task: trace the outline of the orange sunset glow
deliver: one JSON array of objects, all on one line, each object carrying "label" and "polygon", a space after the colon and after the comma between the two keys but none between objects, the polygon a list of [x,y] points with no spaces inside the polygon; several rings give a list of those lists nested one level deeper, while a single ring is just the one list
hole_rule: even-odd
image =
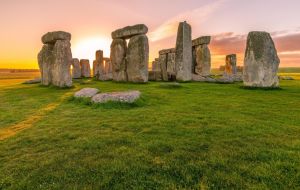
[{"label": "orange sunset glow", "polygon": [[[99,1],[93,0],[83,1],[77,0],[73,1],[69,0],[62,1],[56,0],[30,0],[26,1],[14,0],[2,0],[1,4],[0,19],[3,27],[0,33],[1,46],[0,51],[0,68],[38,68],[36,56],[42,44],[40,39],[42,35],[49,31],[63,30],[72,33],[72,51],[73,57],[92,61],[96,50],[100,49],[104,51],[104,57],[110,57],[111,32],[122,27],[139,23],[145,23],[149,29],[148,35],[150,44],[150,62],[157,57],[159,50],[174,47],[178,23],[185,20],[191,24],[193,38],[205,35],[212,35],[212,40],[210,47],[212,54],[212,67],[218,67],[224,64],[226,54],[236,53],[238,58],[238,65],[242,65],[245,48],[246,37],[248,32],[254,30],[270,32],[273,38],[281,61],[281,67],[293,67],[300,66],[300,24],[294,18],[300,18],[299,8],[300,4],[298,0],[292,0],[288,2],[275,0],[267,6],[261,6],[261,1],[257,0],[252,1],[228,0],[192,0],[186,1],[180,0],[170,1],[139,1],[135,0],[115,1]],[[52,9],[53,5],[59,5]]]}]

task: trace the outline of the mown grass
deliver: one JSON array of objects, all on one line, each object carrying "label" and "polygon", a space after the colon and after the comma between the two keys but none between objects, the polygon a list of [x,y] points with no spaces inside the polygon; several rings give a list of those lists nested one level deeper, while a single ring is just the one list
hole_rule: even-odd
[{"label": "mown grass", "polygon": [[[75,88],[61,90],[33,85],[10,84],[0,88],[0,130],[11,126],[37,113],[50,103],[57,102],[62,96],[66,96],[59,106],[29,128],[14,136],[0,142],[0,189],[300,189],[300,81],[281,81],[281,90],[249,90],[241,88],[241,84],[181,83],[174,88],[173,84],[153,82],[144,85],[94,81],[88,79],[75,81]],[[94,105],[85,100],[74,100],[70,94],[83,87],[97,87],[103,92],[138,90],[142,91],[142,98],[134,104],[122,104],[110,103],[103,105]]]}]

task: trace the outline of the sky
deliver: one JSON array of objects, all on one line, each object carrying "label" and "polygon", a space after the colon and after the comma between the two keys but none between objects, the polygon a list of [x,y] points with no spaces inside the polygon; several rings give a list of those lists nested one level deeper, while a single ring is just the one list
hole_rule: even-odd
[{"label": "sky", "polygon": [[110,52],[111,32],[119,28],[142,23],[149,27],[148,35],[150,48],[150,62],[158,56],[158,50],[175,47],[178,22],[187,21],[192,27],[192,39],[209,34],[213,39],[209,46],[212,56],[212,67],[216,68],[225,64],[225,55],[236,53],[238,58],[238,65],[243,65],[247,34],[251,31],[266,31],[270,33],[275,43],[281,62],[280,67],[300,67],[300,0],[294,0],[176,0],[70,0],[0,0],[0,21],[1,25],[0,36],[0,68],[38,68],[37,55],[42,47],[41,36],[50,31],[60,30],[72,33],[72,56],[81,59],[89,58],[91,63],[94,58],[96,50],[100,49],[104,51],[104,56],[109,57]]}]

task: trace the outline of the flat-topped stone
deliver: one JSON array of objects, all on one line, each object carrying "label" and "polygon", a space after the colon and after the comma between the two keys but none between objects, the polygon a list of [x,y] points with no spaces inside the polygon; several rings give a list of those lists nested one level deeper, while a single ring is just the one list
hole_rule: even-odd
[{"label": "flat-topped stone", "polygon": [[164,49],[159,51],[160,56],[161,55],[171,53],[175,53],[176,51],[176,49],[175,48],[172,48],[168,49]]},{"label": "flat-topped stone", "polygon": [[133,103],[134,102],[139,98],[141,94],[140,91],[129,91],[125,92],[119,92],[105,93],[101,93],[96,95],[92,97],[92,102],[97,103],[105,103],[110,101],[117,102]]},{"label": "flat-topped stone", "polygon": [[136,35],[145,34],[148,32],[148,27],[146,25],[142,24],[136,24],[138,25],[130,26],[129,26],[116,30],[111,34],[113,39],[128,39]]},{"label": "flat-topped stone", "polygon": [[192,41],[192,45],[193,47],[196,46],[207,44],[208,45],[209,44],[211,40],[211,36],[204,36],[197,38],[193,40]]},{"label": "flat-topped stone", "polygon": [[74,95],[74,97],[78,98],[82,97],[80,98],[89,98],[95,96],[99,91],[98,89],[94,88],[85,88],[81,89],[82,90],[76,92]]},{"label": "flat-topped stone", "polygon": [[71,34],[67,32],[61,31],[55,31],[53,32],[49,32],[42,36],[42,42],[45,44],[53,44],[58,40],[65,40],[70,41],[71,39]]}]

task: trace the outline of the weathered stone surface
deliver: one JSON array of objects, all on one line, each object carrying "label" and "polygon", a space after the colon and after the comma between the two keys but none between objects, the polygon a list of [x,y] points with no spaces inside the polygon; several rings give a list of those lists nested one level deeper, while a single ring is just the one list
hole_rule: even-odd
[{"label": "weathered stone surface", "polygon": [[112,42],[111,47],[111,51],[110,58],[112,66],[112,77],[114,81],[127,81],[126,66],[126,60],[125,60],[127,48],[126,43],[126,41],[122,39],[114,39]]},{"label": "weathered stone surface", "polygon": [[168,81],[167,66],[167,54],[160,54],[159,57],[159,61],[160,69],[163,82],[164,81]]},{"label": "weathered stone surface", "polygon": [[269,33],[265,32],[249,32],[247,40],[247,45],[245,54],[244,63],[243,81],[245,86],[254,87],[279,87],[279,80],[277,75],[278,69],[280,63],[274,43]]},{"label": "weathered stone surface", "polygon": [[58,40],[65,40],[70,41],[71,39],[71,34],[63,31],[55,31],[53,32],[49,32],[42,36],[42,42],[45,44],[53,44]]},{"label": "weathered stone surface", "polygon": [[289,76],[280,76],[280,79],[283,80],[295,80],[293,77]]},{"label": "weathered stone surface", "polygon": [[179,25],[178,29],[176,45],[176,56],[175,60],[176,64],[176,80],[181,81],[188,81],[192,79],[192,49],[191,30],[191,26],[187,23],[182,21]]},{"label": "weathered stone surface", "polygon": [[81,69],[79,60],[77,58],[73,58],[75,59],[72,59],[72,78],[81,78]]},{"label": "weathered stone surface", "polygon": [[175,53],[176,51],[176,49],[175,48],[172,48],[168,49],[164,49],[159,51],[160,56],[161,55],[171,53]]},{"label": "weathered stone surface", "polygon": [[98,89],[94,88],[85,88],[81,89],[82,90],[76,92],[74,95],[74,97],[79,98],[79,97],[88,98],[95,96],[99,91]]},{"label": "weathered stone surface", "polygon": [[112,38],[115,39],[128,39],[136,35],[146,34],[148,31],[148,29],[146,25],[142,24],[136,24],[138,25],[124,27],[124,28],[116,30],[117,31],[112,32]]},{"label": "weathered stone surface", "polygon": [[60,87],[68,87],[72,86],[72,79],[70,69],[72,62],[72,55],[70,47],[71,45],[69,41],[61,40],[57,40],[55,44],[53,46],[52,44],[44,45],[38,56],[38,60],[41,74],[42,82],[43,85],[52,85]]},{"label": "weathered stone surface", "polygon": [[148,80],[148,72],[149,52],[149,48],[148,39],[146,35],[138,35],[131,38],[128,44],[128,47],[126,55],[127,65],[127,73],[128,81],[133,82],[147,82]]},{"label": "weathered stone surface", "polygon": [[196,50],[196,58],[195,73],[202,76],[208,76],[210,75],[211,65],[211,56],[210,51],[207,45],[205,44],[203,45],[197,46]]},{"label": "weathered stone surface", "polygon": [[195,46],[204,45],[204,44],[208,45],[209,44],[211,40],[211,36],[204,36],[200,37],[196,39],[195,38],[192,42],[192,46],[194,47]]},{"label": "weathered stone surface", "polygon": [[149,71],[148,78],[149,81],[161,81],[162,79],[161,71]]},{"label": "weathered stone surface", "polygon": [[225,74],[229,75],[233,75],[237,74],[236,61],[237,61],[236,54],[230,54],[232,55],[227,55],[226,58],[225,70]]},{"label": "weathered stone surface", "polygon": [[176,75],[176,71],[175,58],[176,57],[175,53],[168,53],[167,58],[167,72],[170,74],[175,76]]},{"label": "weathered stone surface", "polygon": [[192,76],[192,80],[198,82],[204,82],[215,83],[216,81],[216,79],[209,77],[207,77],[199,75],[193,74]]},{"label": "weathered stone surface", "polygon": [[25,82],[22,83],[24,84],[34,84],[41,83],[41,78],[36,78],[34,79],[25,81]]},{"label": "weathered stone surface", "polygon": [[105,103],[110,101],[119,102],[131,103],[135,102],[140,96],[142,94],[138,91],[130,91],[126,92],[121,92],[105,93],[101,93],[96,95],[92,97],[92,102],[97,103]]},{"label": "weathered stone surface", "polygon": [[81,73],[82,77],[91,77],[91,73],[89,60],[87,59],[81,59],[80,62],[81,69]]},{"label": "weathered stone surface", "polygon": [[45,46],[44,44],[38,55],[38,59],[39,69],[41,73],[41,84],[44,85],[50,85],[52,82],[52,76],[53,62],[54,57],[53,52],[53,45],[50,45],[46,44]]},{"label": "weathered stone surface", "polygon": [[98,80],[105,81],[103,80],[107,80],[105,69],[105,65],[103,55],[103,51],[101,50],[97,50],[96,53],[96,59],[93,64],[94,66],[95,64],[95,68],[93,68],[93,73],[94,77]]}]

